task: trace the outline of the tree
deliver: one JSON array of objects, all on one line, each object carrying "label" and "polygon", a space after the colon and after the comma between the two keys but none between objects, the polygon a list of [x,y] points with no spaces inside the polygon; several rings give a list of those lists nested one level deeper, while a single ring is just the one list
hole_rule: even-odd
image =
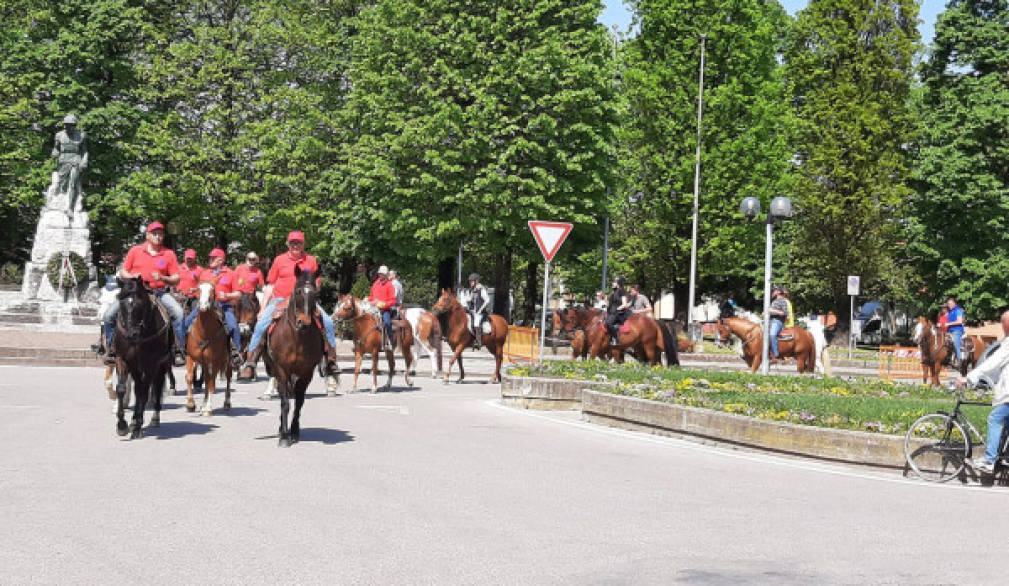
[{"label": "tree", "polygon": [[796,116],[795,147],[798,177],[793,193],[794,219],[785,226],[786,243],[777,257],[784,260],[783,276],[795,295],[810,305],[837,309],[846,305],[846,275],[860,275],[867,293],[907,290],[908,267],[900,263],[898,242],[904,237],[903,205],[910,198],[908,145],[915,139],[915,119],[909,106],[914,56],[917,45],[917,4],[911,0],[815,0],[797,15],[797,23],[785,56],[787,81]]},{"label": "tree", "polygon": [[1005,276],[1009,271],[1009,134],[1005,128],[1009,113],[1009,9],[1005,1],[953,0],[938,20],[933,48],[921,69],[922,85],[918,111],[922,122],[914,177],[917,196],[911,201],[913,236],[908,247],[922,272],[923,298],[932,306],[949,294],[955,295],[971,317],[997,319],[997,312],[1009,305]]}]

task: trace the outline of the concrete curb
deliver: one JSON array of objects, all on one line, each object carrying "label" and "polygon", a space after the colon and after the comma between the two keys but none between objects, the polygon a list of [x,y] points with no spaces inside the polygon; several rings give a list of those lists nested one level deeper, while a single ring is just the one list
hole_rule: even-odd
[{"label": "concrete curb", "polygon": [[[903,469],[905,464],[904,438],[900,436],[824,428],[764,420],[740,415],[613,394],[597,390],[613,384],[563,379],[539,379],[535,377],[510,377],[502,386],[502,399],[504,403],[535,409],[581,409],[583,420],[613,427],[670,436],[689,436],[723,443],[840,462]],[[575,400],[575,388],[579,389],[580,398]]]}]

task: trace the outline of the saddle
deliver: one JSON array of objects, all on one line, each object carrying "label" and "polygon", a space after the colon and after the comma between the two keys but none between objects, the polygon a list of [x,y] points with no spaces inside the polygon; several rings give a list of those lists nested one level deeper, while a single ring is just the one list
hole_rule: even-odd
[{"label": "saddle", "polygon": [[[289,304],[289,299],[286,298],[277,303],[273,312],[269,317],[271,323],[266,333],[271,335],[278,321],[283,315]],[[317,306],[314,313],[314,321],[321,332],[323,330],[322,317],[321,311]]]},{"label": "saddle", "polygon": [[779,341],[792,341],[795,337],[794,332],[794,328],[785,328],[778,334],[777,339]]},{"label": "saddle", "polygon": [[165,324],[172,324],[172,319],[167,309],[165,308],[157,297],[152,292],[149,297],[154,307],[156,307],[160,313]]}]

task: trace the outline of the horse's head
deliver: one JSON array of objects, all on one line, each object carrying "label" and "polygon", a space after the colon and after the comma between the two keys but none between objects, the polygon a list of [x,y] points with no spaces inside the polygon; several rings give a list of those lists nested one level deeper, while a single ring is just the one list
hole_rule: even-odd
[{"label": "horse's head", "polygon": [[716,346],[721,348],[729,345],[732,333],[730,329],[723,319],[719,319],[716,324]]},{"label": "horse's head", "polygon": [[912,332],[912,342],[917,345],[921,344],[926,332],[931,331],[932,324],[926,317],[920,316]]},{"label": "horse's head", "polygon": [[198,286],[199,295],[198,300],[198,308],[201,312],[210,310],[212,304],[214,300],[214,283],[210,281],[201,281]]},{"label": "horse's head", "polygon": [[132,279],[118,279],[119,292],[118,297],[120,308],[118,314],[118,321],[121,329],[128,340],[137,340],[141,338],[146,327],[153,319],[153,306],[150,299],[150,291],[140,276]]},{"label": "horse's head", "polygon": [[300,266],[295,266],[296,283],[291,298],[290,305],[295,315],[295,326],[298,330],[313,324],[313,318],[318,298],[318,291],[315,284],[315,276],[313,272],[308,270],[302,270]]},{"label": "horse's head", "polygon": [[573,308],[568,308],[554,312],[553,317],[553,323],[554,331],[558,333],[567,333],[572,332],[575,328],[577,320],[577,311]]},{"label": "horse's head", "polygon": [[443,314],[451,310],[456,306],[460,306],[459,302],[453,294],[451,288],[443,288],[438,299],[432,308],[432,311],[436,314]]},{"label": "horse's head", "polygon": [[357,316],[357,304],[355,298],[350,294],[340,296],[333,316],[335,320],[340,321],[352,319]]},{"label": "horse's head", "polygon": [[248,327],[248,324],[256,321],[260,309],[258,300],[254,294],[244,293],[243,292],[237,303],[236,316],[237,320],[241,326]]}]

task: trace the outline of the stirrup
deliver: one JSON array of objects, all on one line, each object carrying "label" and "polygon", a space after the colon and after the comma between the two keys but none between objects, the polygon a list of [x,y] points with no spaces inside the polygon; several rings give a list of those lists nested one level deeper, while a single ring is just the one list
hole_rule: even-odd
[{"label": "stirrup", "polygon": [[107,366],[112,366],[116,364],[116,354],[112,351],[110,351],[104,355],[103,363]]}]

